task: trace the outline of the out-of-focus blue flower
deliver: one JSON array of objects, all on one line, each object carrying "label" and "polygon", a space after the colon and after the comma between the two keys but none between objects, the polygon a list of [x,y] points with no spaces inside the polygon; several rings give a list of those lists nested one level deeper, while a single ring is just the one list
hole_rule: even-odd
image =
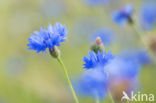
[{"label": "out-of-focus blue flower", "polygon": [[136,50],[136,55],[134,54],[140,64],[142,64],[142,65],[150,63],[152,61],[150,56],[146,50],[138,50],[137,52]]},{"label": "out-of-focus blue flower", "polygon": [[114,56],[113,56],[111,52],[106,53],[108,52],[102,52],[98,51],[97,55],[93,50],[92,52],[88,52],[89,56],[90,57],[84,56],[83,61],[86,63],[84,64],[83,64],[85,69],[89,69],[99,66],[103,66],[107,64],[105,63],[107,63],[112,59],[113,59]]},{"label": "out-of-focus blue flower", "polygon": [[49,50],[52,50],[54,46],[60,46],[60,43],[65,41],[66,40],[66,36],[68,33],[67,29],[66,31],[66,26],[59,23],[55,23],[54,26],[50,25],[49,25],[46,30],[45,26],[43,30],[41,26],[40,31],[34,31],[34,32],[30,37],[28,40],[29,40],[29,44],[26,45],[30,48],[27,49],[31,49],[37,51],[38,54],[41,51],[46,51],[47,48],[49,48]]},{"label": "out-of-focus blue flower", "polygon": [[122,57],[127,58],[131,59],[130,58],[136,61],[141,65],[143,65],[147,64],[151,62],[151,57],[150,56],[146,50],[127,50],[123,52],[119,55]]},{"label": "out-of-focus blue flower", "polygon": [[156,5],[155,7],[156,3],[149,3],[151,4],[147,3],[142,6],[141,15],[142,25],[145,30],[149,30],[153,29],[153,28],[156,24]]},{"label": "out-of-focus blue flower", "polygon": [[94,98],[98,98],[102,99],[106,96],[107,92],[107,78],[108,80],[106,73],[102,70],[104,69],[98,68],[94,68],[96,69],[92,69],[85,71],[79,80],[79,82],[78,82],[76,90],[78,90],[79,94],[81,94],[83,96],[90,96]]},{"label": "out-of-focus blue flower", "polygon": [[95,40],[95,38],[100,37],[102,41],[102,42],[104,45],[108,45],[112,43],[114,41],[115,37],[114,32],[110,29],[100,29],[102,30],[97,30],[93,35],[91,39],[91,41]]},{"label": "out-of-focus blue flower", "polygon": [[140,65],[134,58],[130,58],[122,57],[118,56],[120,57],[117,57],[111,61],[108,65],[105,66],[105,69],[108,74],[110,78],[110,79],[115,78],[131,79],[134,79],[136,77],[140,70]]},{"label": "out-of-focus blue flower", "polygon": [[121,26],[124,26],[129,20],[130,22],[132,18],[131,17],[134,11],[133,5],[130,4],[124,7],[118,11],[113,12],[112,14],[112,18],[114,22]]},{"label": "out-of-focus blue flower", "polygon": [[107,3],[111,1],[112,0],[85,0],[86,3],[91,6],[102,5]]}]

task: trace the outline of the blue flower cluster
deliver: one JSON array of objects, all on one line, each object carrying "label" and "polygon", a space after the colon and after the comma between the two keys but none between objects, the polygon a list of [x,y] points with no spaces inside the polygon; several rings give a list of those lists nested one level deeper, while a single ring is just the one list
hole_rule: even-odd
[{"label": "blue flower cluster", "polygon": [[152,59],[149,54],[146,50],[138,50],[135,55],[136,58],[137,56],[137,59],[141,65],[145,65],[151,62],[152,60]]},{"label": "blue flower cluster", "polygon": [[29,44],[26,45],[30,48],[28,49],[31,49],[37,51],[38,54],[41,51],[46,51],[47,48],[49,48],[49,50],[52,50],[54,46],[60,46],[60,43],[65,41],[66,39],[66,35],[68,34],[68,30],[66,30],[66,26],[59,23],[55,23],[53,27],[51,24],[47,27],[47,29],[44,27],[43,29],[41,26],[40,31],[34,31],[34,32],[30,37],[28,40],[29,40]]},{"label": "blue flower cluster", "polygon": [[141,69],[142,66],[151,62],[151,59],[147,51],[143,50],[130,50],[123,52],[120,54],[118,56],[105,66],[106,70],[109,74],[110,75],[113,77],[118,78],[116,77],[121,78],[134,79],[139,73]]},{"label": "blue flower cluster", "polygon": [[124,7],[118,11],[113,12],[112,14],[112,18],[114,22],[121,26],[124,26],[127,22],[131,22],[132,18],[131,17],[134,12],[134,10],[133,5],[130,4]]},{"label": "blue flower cluster", "polygon": [[84,67],[86,71],[83,73],[82,77],[79,81],[78,86],[79,84],[79,91],[81,91],[81,94],[88,96],[92,96],[92,97],[96,98],[97,96],[102,99],[106,96],[108,89],[108,85],[113,81],[119,80],[122,81],[126,80],[126,81],[131,83],[135,82],[138,75],[141,69],[142,65],[143,65],[150,62],[150,60],[149,56],[145,50],[135,50],[137,51],[133,51],[125,52],[114,57],[111,53],[112,52],[106,53],[98,51],[98,53],[93,52],[95,51],[89,52],[89,57],[84,56],[83,61],[85,62]]},{"label": "blue flower cluster", "polygon": [[143,65],[145,65],[151,62],[152,60],[150,56],[146,50],[127,50],[123,52],[119,55],[123,58],[127,58],[133,60],[135,60],[138,64]]},{"label": "blue flower cluster", "polygon": [[114,56],[111,54],[111,52],[106,53],[108,52],[102,52],[98,51],[97,55],[93,50],[92,52],[88,52],[89,56],[90,57],[84,56],[83,61],[85,62],[84,67],[86,69],[90,69],[95,67],[102,66],[106,65],[111,59],[113,59]]},{"label": "blue flower cluster", "polygon": [[110,73],[109,74],[110,79],[114,78],[118,78],[123,79],[121,78],[128,79],[134,79],[137,75],[139,72],[141,67],[140,66],[136,60],[131,58],[116,57],[114,60],[105,67],[106,72]]}]

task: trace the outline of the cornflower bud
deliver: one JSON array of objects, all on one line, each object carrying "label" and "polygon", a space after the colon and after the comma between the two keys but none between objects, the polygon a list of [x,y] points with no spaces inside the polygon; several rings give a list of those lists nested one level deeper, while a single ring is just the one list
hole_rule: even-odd
[{"label": "cornflower bud", "polygon": [[55,58],[60,58],[60,51],[57,46],[54,46],[52,50],[49,49],[50,55]]},{"label": "cornflower bud", "polygon": [[98,53],[99,50],[100,52],[103,51],[104,47],[103,43],[102,42],[100,37],[97,37],[94,44],[91,46],[91,50],[92,50],[96,53]]}]

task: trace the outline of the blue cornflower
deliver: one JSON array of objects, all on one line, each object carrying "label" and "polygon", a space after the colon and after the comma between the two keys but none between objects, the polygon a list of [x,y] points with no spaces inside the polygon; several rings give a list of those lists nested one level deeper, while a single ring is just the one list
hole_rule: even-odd
[{"label": "blue cornflower", "polygon": [[139,73],[141,69],[142,66],[150,62],[151,60],[150,56],[149,56],[147,51],[143,50],[128,50],[126,51],[125,51],[120,54],[115,58],[105,66],[105,69],[111,77],[118,78],[130,79],[134,79]]},{"label": "blue cornflower", "polygon": [[101,30],[97,30],[93,35],[91,39],[91,41],[95,40],[95,38],[100,37],[102,41],[102,42],[104,45],[108,45],[112,43],[114,41],[115,37],[114,32],[110,29],[99,29]]},{"label": "blue cornflower", "polygon": [[94,98],[97,98],[102,99],[106,96],[108,89],[107,81],[108,83],[107,78],[108,80],[106,73],[102,70],[104,69],[100,69],[96,68],[95,69],[91,69],[84,72],[78,82],[76,86],[77,86],[76,88],[79,94],[81,94],[83,96],[90,96]]},{"label": "blue cornflower", "polygon": [[111,80],[112,77],[113,78],[133,79],[137,76],[141,68],[140,63],[138,63],[137,59],[132,57],[132,59],[127,53],[127,56],[123,55],[125,56],[119,56],[115,58],[109,63],[105,66],[105,70],[108,74]]},{"label": "blue cornflower", "polygon": [[108,52],[105,52],[101,51],[103,52],[98,51],[97,55],[93,50],[92,52],[88,52],[89,56],[89,57],[84,56],[83,61],[86,63],[84,64],[83,64],[85,69],[89,69],[99,66],[104,66],[112,59],[113,59],[114,56],[113,56],[111,52],[106,53]]},{"label": "blue cornflower", "polygon": [[102,5],[107,3],[111,1],[112,0],[85,0],[86,3],[91,6]]},{"label": "blue cornflower", "polygon": [[130,58],[136,61],[141,65],[144,65],[150,63],[152,60],[150,56],[146,50],[127,50],[123,52],[119,55],[122,57],[130,59]]},{"label": "blue cornflower", "polygon": [[150,56],[146,50],[138,50],[136,51],[135,51],[133,55],[141,65],[144,65],[150,63],[152,60]]},{"label": "blue cornflower", "polygon": [[112,14],[112,18],[114,22],[121,26],[123,26],[127,23],[125,22],[132,22],[132,18],[131,17],[134,11],[133,5],[130,4],[124,7],[118,11],[113,12]]},{"label": "blue cornflower", "polygon": [[66,39],[66,35],[68,34],[68,30],[66,30],[66,26],[59,23],[55,23],[53,27],[50,23],[46,30],[45,26],[43,29],[41,26],[40,31],[34,31],[34,32],[30,37],[28,40],[29,40],[29,44],[26,45],[30,48],[27,49],[31,49],[37,51],[38,54],[41,51],[46,51],[47,47],[49,50],[53,50],[54,46],[60,46],[60,43],[65,41]]},{"label": "blue cornflower", "polygon": [[142,8],[141,12],[141,16],[142,24],[144,25],[142,25],[145,30],[148,30],[153,29],[153,28],[156,24],[156,8],[155,3],[149,3],[151,4],[147,3],[143,5]]}]

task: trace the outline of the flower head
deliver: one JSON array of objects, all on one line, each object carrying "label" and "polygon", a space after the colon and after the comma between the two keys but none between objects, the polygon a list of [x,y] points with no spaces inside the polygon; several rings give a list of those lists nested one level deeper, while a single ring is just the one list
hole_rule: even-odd
[{"label": "flower head", "polygon": [[110,79],[115,78],[132,79],[136,77],[140,70],[140,64],[136,58],[132,57],[129,56],[131,55],[126,54],[128,55],[120,55],[112,60],[110,63],[107,63],[109,64],[105,66],[105,69],[108,74],[110,78]]},{"label": "flower head", "polygon": [[132,55],[135,56],[138,62],[142,65],[144,65],[150,63],[152,60],[150,56],[146,50],[139,50],[137,51]]},{"label": "flower head", "polygon": [[41,51],[46,51],[47,47],[49,50],[53,50],[54,46],[60,46],[60,43],[65,41],[66,40],[66,36],[68,33],[67,29],[66,31],[66,26],[59,23],[55,23],[54,26],[53,26],[49,24],[49,25],[46,30],[45,26],[43,29],[41,26],[40,31],[34,31],[34,32],[30,37],[28,40],[29,40],[29,44],[26,45],[30,48],[27,49],[31,49],[37,51],[38,54]]},{"label": "flower head", "polygon": [[83,61],[86,63],[84,64],[83,64],[85,69],[89,69],[99,66],[105,66],[107,62],[108,63],[111,59],[113,59],[114,56],[111,54],[111,52],[106,53],[108,52],[105,52],[101,51],[103,52],[98,51],[98,53],[95,53],[93,50],[92,52],[88,52],[89,56],[89,57],[84,56]]},{"label": "flower head", "polygon": [[77,85],[77,89],[80,94],[84,96],[90,96],[94,98],[98,97],[98,98],[102,99],[106,96],[107,92],[107,79],[108,79],[106,74],[102,69],[94,68],[96,69],[91,69],[84,72],[79,80],[78,84]]},{"label": "flower head", "polygon": [[150,3],[147,3],[143,5],[142,8],[141,12],[141,16],[142,24],[144,25],[142,25],[145,30],[148,30],[153,29],[154,25],[155,27],[156,21],[156,7],[154,2],[154,4],[152,3],[148,4]]},{"label": "flower head", "polygon": [[129,59],[130,61],[130,59],[134,61],[135,60],[138,64],[143,65],[150,63],[152,59],[151,59],[150,55],[149,55],[147,50],[142,49],[134,50],[128,50],[130,49],[126,50],[119,54],[119,57],[122,58]]},{"label": "flower head", "polygon": [[128,5],[124,7],[118,11],[113,12],[112,17],[113,21],[118,24],[118,25],[123,26],[127,23],[125,22],[129,22],[132,23],[132,17],[131,17],[134,11],[134,10],[133,6],[129,4],[130,5]]}]

